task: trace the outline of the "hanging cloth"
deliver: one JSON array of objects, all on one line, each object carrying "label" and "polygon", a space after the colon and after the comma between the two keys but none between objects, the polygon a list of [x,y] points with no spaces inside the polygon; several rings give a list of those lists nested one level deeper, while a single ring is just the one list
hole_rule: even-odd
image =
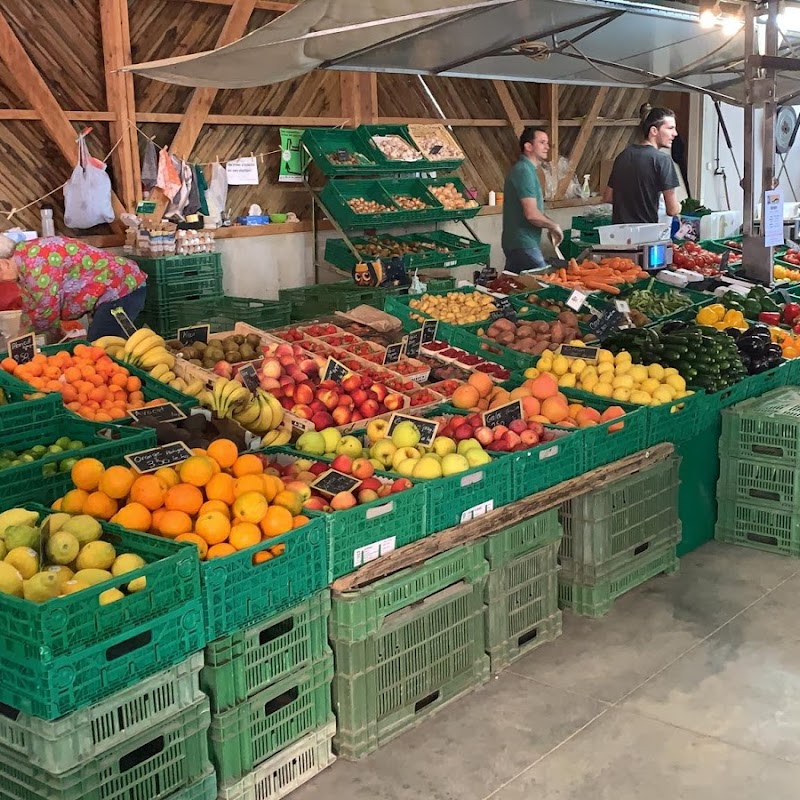
[{"label": "hanging cloth", "polygon": [[145,191],[150,192],[155,188],[158,182],[158,152],[155,143],[150,139],[146,145],[141,168],[141,179],[142,185]]},{"label": "hanging cloth", "polygon": [[180,187],[172,202],[166,212],[165,216],[170,217],[176,216],[183,217],[188,202],[192,179],[192,170],[187,164],[174,156],[171,157],[180,179]]},{"label": "hanging cloth", "polygon": [[208,190],[208,186],[206,182],[204,173],[202,167],[198,164],[194,164],[194,176],[199,198],[199,211],[204,216],[208,216],[209,212],[206,194]]},{"label": "hanging cloth", "polygon": [[171,200],[177,195],[181,187],[180,177],[167,148],[162,148],[159,154],[158,167],[158,177],[156,186],[161,189],[165,196]]},{"label": "hanging cloth", "polygon": [[225,167],[218,162],[211,165],[211,178],[206,195],[210,219],[217,225],[221,225],[223,213],[226,209],[228,189],[227,176]]}]

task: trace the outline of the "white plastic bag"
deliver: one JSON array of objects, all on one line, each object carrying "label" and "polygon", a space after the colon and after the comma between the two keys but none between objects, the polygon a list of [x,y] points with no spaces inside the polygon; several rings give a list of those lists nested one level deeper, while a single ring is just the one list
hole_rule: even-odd
[{"label": "white plastic bag", "polygon": [[[89,157],[84,137],[79,138],[79,162],[64,188],[64,222],[67,227],[74,229],[88,229],[101,224],[114,222],[115,216],[112,205],[112,191],[110,179],[106,172],[105,164]],[[102,166],[96,166],[100,162]]]}]

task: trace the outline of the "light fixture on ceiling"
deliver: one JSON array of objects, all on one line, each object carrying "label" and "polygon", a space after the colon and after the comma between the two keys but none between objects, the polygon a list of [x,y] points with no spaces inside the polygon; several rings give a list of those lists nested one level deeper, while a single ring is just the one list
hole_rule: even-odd
[{"label": "light fixture on ceiling", "polygon": [[734,15],[724,15],[722,19],[721,28],[723,34],[728,37],[733,37],[741,31],[745,24],[741,13]]},{"label": "light fixture on ceiling", "polygon": [[702,28],[709,29],[715,27],[721,13],[719,0],[700,0],[699,7],[699,23]]}]

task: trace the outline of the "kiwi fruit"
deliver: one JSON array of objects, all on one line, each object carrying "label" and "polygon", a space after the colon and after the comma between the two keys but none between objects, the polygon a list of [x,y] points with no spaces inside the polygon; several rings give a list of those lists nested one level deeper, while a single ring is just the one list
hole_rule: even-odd
[{"label": "kiwi fruit", "polygon": [[195,341],[192,346],[195,350],[201,353],[207,349],[208,345],[204,342],[200,341]]},{"label": "kiwi fruit", "polygon": [[260,347],[261,343],[261,338],[256,334],[251,333],[246,336],[245,340],[248,345],[254,349]]},{"label": "kiwi fruit", "polygon": [[242,360],[251,360],[256,356],[256,351],[249,344],[245,343],[240,346],[239,351]]}]

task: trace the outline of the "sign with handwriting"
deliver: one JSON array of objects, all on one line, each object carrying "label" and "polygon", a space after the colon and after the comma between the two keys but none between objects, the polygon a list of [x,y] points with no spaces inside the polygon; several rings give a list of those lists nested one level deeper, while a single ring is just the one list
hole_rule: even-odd
[{"label": "sign with handwriting", "polygon": [[435,440],[439,427],[439,423],[432,420],[395,413],[390,419],[389,427],[386,435],[390,438],[392,433],[398,424],[404,421],[409,421],[417,428],[420,433],[419,445],[428,446]]},{"label": "sign with handwriting", "polygon": [[183,441],[179,441],[124,456],[125,460],[139,473],[153,472],[159,469],[172,466],[181,463],[194,454]]},{"label": "sign with handwriting", "polygon": [[33,359],[36,354],[36,342],[34,333],[31,333],[9,340],[8,344],[10,357],[19,365],[28,363]]},{"label": "sign with handwriting", "polygon": [[180,328],[177,331],[177,338],[183,346],[187,346],[197,342],[208,343],[210,331],[210,325],[206,324]]},{"label": "sign with handwriting", "polygon": [[310,486],[321,493],[333,496],[341,492],[352,492],[362,481],[352,476],[333,469],[330,469],[319,476]]},{"label": "sign with handwriting", "polygon": [[249,363],[242,366],[238,371],[238,375],[241,379],[243,384],[250,392],[255,393],[260,386],[260,382],[258,374],[253,364]]},{"label": "sign with handwriting", "polygon": [[521,401],[517,400],[491,410],[486,411],[482,414],[484,425],[491,428],[501,425],[508,426],[515,420],[522,419],[523,415]]},{"label": "sign with handwriting", "polygon": [[186,419],[184,412],[173,403],[166,402],[158,405],[129,410],[127,414],[136,422],[146,419],[164,423]]},{"label": "sign with handwriting", "polygon": [[329,356],[323,376],[323,380],[333,380],[339,384],[346,376],[350,374],[350,370],[345,365]]}]

